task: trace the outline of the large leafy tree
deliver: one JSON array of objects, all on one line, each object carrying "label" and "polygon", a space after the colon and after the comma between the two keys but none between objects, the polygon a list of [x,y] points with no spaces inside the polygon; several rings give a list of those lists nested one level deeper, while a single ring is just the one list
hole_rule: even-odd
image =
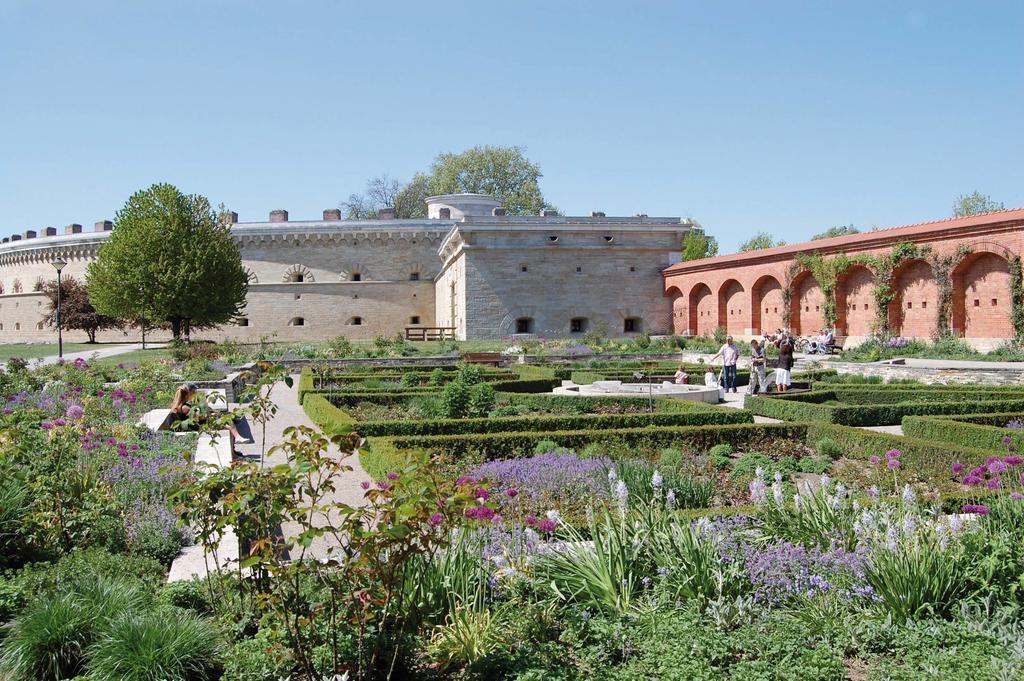
[{"label": "large leafy tree", "polygon": [[684,236],[682,243],[682,261],[689,261],[717,255],[719,250],[717,240],[713,237],[705,234],[703,230],[699,229],[693,229]]},{"label": "large leafy tree", "polygon": [[541,210],[553,208],[543,197],[538,184],[542,174],[539,166],[526,158],[523,147],[477,146],[458,153],[442,153],[435,158],[428,172],[416,174],[411,181],[404,185],[384,175],[370,179],[363,194],[352,194],[341,205],[350,219],[373,218],[382,207],[394,208],[396,218],[421,218],[426,216],[425,199],[432,195],[456,193],[476,193],[489,194],[500,200],[509,215],[537,215]]},{"label": "large leafy tree", "polygon": [[777,241],[769,234],[765,232],[760,232],[741,244],[738,249],[742,252],[760,250],[785,245],[785,242],[781,240]]},{"label": "large leafy tree", "polygon": [[976,191],[970,194],[959,195],[953,205],[953,217],[966,217],[994,211],[1004,210],[1004,205],[1000,202],[996,202],[989,196]]},{"label": "large leafy tree", "polygon": [[856,234],[860,233],[860,230],[851,224],[852,225],[839,226],[835,226],[828,229],[811,237],[811,240],[818,240],[836,237]]},{"label": "large leafy tree", "polygon": [[130,319],[146,319],[152,324],[167,324],[175,338],[187,337],[192,329],[208,328],[228,321],[239,314],[245,302],[249,279],[242,265],[238,244],[231,234],[229,222],[216,216],[205,196],[184,194],[171,184],[157,184],[133,194],[115,217],[114,231],[88,269],[88,288],[91,301],[100,313]]},{"label": "large leafy tree", "polygon": [[[86,285],[74,277],[67,276],[61,279],[60,285],[61,329],[83,330],[87,335],[90,343],[96,343],[96,333],[101,330],[124,327],[124,322],[119,318],[98,313],[90,302]],[[57,325],[56,315],[58,286],[56,279],[43,284],[42,291],[49,301],[49,310],[43,321],[53,328]]]}]

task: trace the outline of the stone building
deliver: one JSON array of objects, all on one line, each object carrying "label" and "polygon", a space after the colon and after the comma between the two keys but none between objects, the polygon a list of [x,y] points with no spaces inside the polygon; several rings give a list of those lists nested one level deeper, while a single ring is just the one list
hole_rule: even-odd
[{"label": "stone building", "polygon": [[[677,218],[609,218],[598,212],[586,217],[504,215],[499,202],[487,195],[457,194],[429,198],[427,219],[392,219],[386,213],[376,220],[344,221],[337,209],[324,210],[322,220],[292,222],[287,211],[274,210],[266,222],[236,223],[232,226],[251,280],[245,311],[234,323],[202,335],[252,342],[264,337],[288,341],[316,340],[343,336],[357,340],[401,333],[408,327],[455,327],[459,339],[493,339],[525,334],[572,337],[596,329],[613,336],[668,332],[671,327],[671,302],[662,293],[659,271],[677,260],[681,241],[692,224]],[[71,224],[60,233],[52,227],[4,238],[0,246],[0,342],[52,341],[55,332],[41,321],[49,306],[38,288],[56,276],[51,263],[59,255],[69,263],[63,272],[80,279],[115,225],[103,220],[91,232]],[[100,333],[99,340],[124,340],[122,331]],[[69,330],[65,337],[80,341],[85,335]]]},{"label": "stone building", "polygon": [[893,335],[929,339],[937,333],[942,290],[949,290],[950,307],[947,329],[981,350],[995,347],[1014,337],[1012,321],[1011,274],[1024,251],[1024,208],[961,218],[943,220],[675,264],[663,272],[665,293],[672,298],[673,332],[685,335],[705,335],[720,327],[737,337],[750,338],[782,327],[798,335],[811,335],[826,326],[824,289],[811,272],[797,264],[797,255],[817,253],[828,259],[841,253],[856,260],[858,256],[869,256],[839,272],[834,285],[837,335],[849,336],[848,345],[868,339],[880,317],[875,294],[880,272],[872,260],[891,253],[897,244],[908,242],[928,250],[899,263],[892,273],[886,312]]}]

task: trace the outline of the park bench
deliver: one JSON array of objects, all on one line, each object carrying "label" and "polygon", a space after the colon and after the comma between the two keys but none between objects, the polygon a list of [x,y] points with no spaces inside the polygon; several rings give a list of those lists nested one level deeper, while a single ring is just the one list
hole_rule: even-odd
[{"label": "park bench", "polygon": [[416,326],[407,326],[405,329],[405,339],[411,341],[430,341],[451,340],[455,340],[455,327],[438,327]]},{"label": "park bench", "polygon": [[464,353],[461,358],[465,363],[487,365],[497,367],[503,363],[503,357],[500,352],[474,352],[472,353]]}]

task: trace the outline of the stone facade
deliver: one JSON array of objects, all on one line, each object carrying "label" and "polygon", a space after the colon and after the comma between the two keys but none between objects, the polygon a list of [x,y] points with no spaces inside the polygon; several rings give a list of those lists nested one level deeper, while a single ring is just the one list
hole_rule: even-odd
[{"label": "stone facade", "polygon": [[[573,336],[571,319],[584,320],[582,329],[603,328],[613,336],[670,329],[670,302],[661,294],[660,270],[671,263],[690,224],[677,218],[533,217],[504,216],[497,201],[483,195],[449,195],[428,199],[428,219],[343,221],[336,209],[325,209],[323,221],[290,221],[288,211],[273,210],[266,222],[232,224],[250,280],[246,308],[236,323],[202,334],[207,337],[252,341],[267,338],[288,341],[318,340],[341,336],[359,340],[401,333],[409,326],[455,326],[459,339],[504,337],[515,333],[515,320],[525,315],[534,321],[530,333]],[[80,225],[71,225],[60,235],[8,238],[0,246],[0,342],[51,341],[56,334],[41,321],[49,305],[36,287],[56,277],[51,262],[59,255],[69,262],[63,273],[81,279],[114,225],[101,220],[92,232],[83,232]],[[97,336],[104,341],[137,339],[137,332],[105,331]],[[70,331],[64,335],[68,341],[85,340],[82,333]],[[624,319],[634,319],[628,331]]]},{"label": "stone facade", "polygon": [[[964,246],[971,252],[951,270],[952,302],[950,330],[981,350],[997,346],[1012,338],[1010,261],[1024,252],[1024,208],[882,230],[676,264],[663,271],[665,293],[671,297],[674,333],[686,335],[706,335],[721,326],[737,337],[751,338],[783,326],[784,288],[788,285],[791,292],[790,330],[799,335],[811,335],[823,327],[825,302],[821,286],[810,272],[793,270],[799,253],[883,255],[903,241],[930,247],[935,256],[950,257]],[[931,338],[937,329],[939,288],[932,266],[925,259],[912,259],[902,263],[892,275],[894,298],[887,309],[893,333],[910,338]],[[848,336],[852,345],[869,337],[879,316],[874,297],[875,275],[867,266],[855,265],[840,274],[836,283],[837,335]]]}]

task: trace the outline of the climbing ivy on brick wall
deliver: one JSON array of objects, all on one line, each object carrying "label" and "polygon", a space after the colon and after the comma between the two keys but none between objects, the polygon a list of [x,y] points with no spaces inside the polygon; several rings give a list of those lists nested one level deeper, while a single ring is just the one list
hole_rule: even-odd
[{"label": "climbing ivy on brick wall", "polygon": [[970,247],[966,245],[960,245],[954,254],[941,256],[930,250],[925,257],[931,268],[938,287],[938,301],[936,313],[936,323],[933,336],[936,340],[952,335],[951,323],[953,296],[952,271],[958,265],[972,252]]},{"label": "climbing ivy on brick wall", "polygon": [[1009,260],[1009,267],[1011,282],[1011,318],[1015,341],[1019,343],[1024,343],[1024,281],[1022,281],[1022,257],[1014,255]]}]

